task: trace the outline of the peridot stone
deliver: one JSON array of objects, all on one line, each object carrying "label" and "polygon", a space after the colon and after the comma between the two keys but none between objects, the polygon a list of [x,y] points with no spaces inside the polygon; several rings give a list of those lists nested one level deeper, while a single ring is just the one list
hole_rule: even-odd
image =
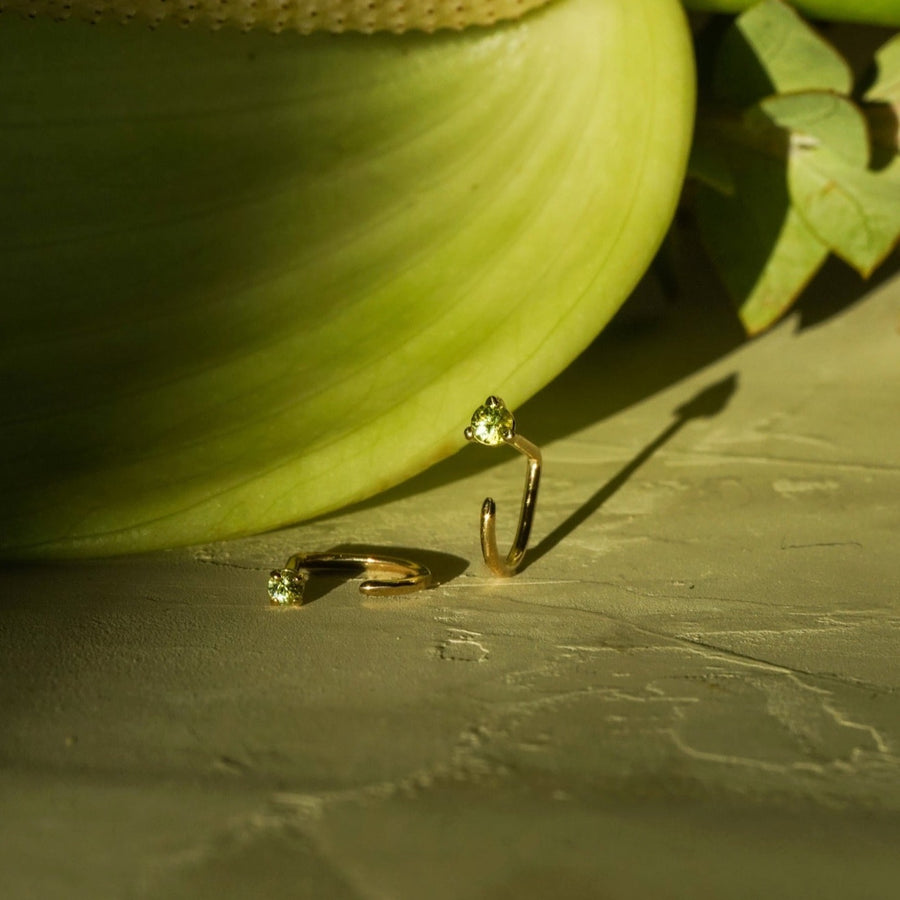
[{"label": "peridot stone", "polygon": [[489,446],[496,446],[503,443],[505,435],[515,430],[515,420],[513,415],[506,407],[502,400],[496,397],[489,397],[483,406],[478,407],[472,417],[470,428],[466,430],[466,437],[470,439]]},{"label": "peridot stone", "polygon": [[268,582],[268,594],[273,604],[280,605],[302,604],[305,585],[309,576],[304,572],[293,569],[272,570]]}]

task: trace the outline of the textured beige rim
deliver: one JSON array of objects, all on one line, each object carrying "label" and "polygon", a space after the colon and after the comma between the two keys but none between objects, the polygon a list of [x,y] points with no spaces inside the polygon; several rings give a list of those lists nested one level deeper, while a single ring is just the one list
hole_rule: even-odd
[{"label": "textured beige rim", "polygon": [[91,21],[144,22],[154,26],[166,22],[216,28],[228,26],[247,30],[257,28],[278,32],[285,30],[304,33],[321,32],[380,32],[431,31],[490,25],[500,21],[518,18],[530,10],[546,4],[551,0],[0,0],[0,11],[19,13],[28,17],[62,19],[73,18]]}]

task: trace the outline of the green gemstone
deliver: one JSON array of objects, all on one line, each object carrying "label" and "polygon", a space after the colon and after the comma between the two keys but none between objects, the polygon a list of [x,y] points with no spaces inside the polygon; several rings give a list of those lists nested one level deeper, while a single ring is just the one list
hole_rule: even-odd
[{"label": "green gemstone", "polygon": [[496,446],[504,442],[504,435],[515,430],[515,420],[513,415],[506,407],[501,400],[492,397],[473,414],[471,422],[471,433],[474,440],[489,446]]},{"label": "green gemstone", "polygon": [[304,590],[308,575],[304,572],[293,569],[273,570],[268,581],[268,593],[272,603],[279,605],[301,604],[303,602]]}]

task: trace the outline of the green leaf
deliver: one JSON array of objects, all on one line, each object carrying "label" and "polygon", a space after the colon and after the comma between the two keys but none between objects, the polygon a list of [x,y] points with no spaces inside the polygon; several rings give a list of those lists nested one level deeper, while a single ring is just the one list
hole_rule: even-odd
[{"label": "green leaf", "polygon": [[[893,26],[900,25],[900,4],[895,0],[794,0],[792,5],[801,13],[815,19],[855,22],[871,25],[880,25]],[[753,6],[758,0],[683,0],[685,6],[692,10],[725,13],[738,13]]]},{"label": "green leaf", "polygon": [[820,90],[848,93],[852,86],[852,75],[849,67],[841,56],[789,6],[779,0],[762,0],[737,18],[722,43],[714,78],[716,96],[741,106],[751,104],[770,94]]},{"label": "green leaf", "polygon": [[[785,313],[828,256],[828,246],[794,205],[788,186],[786,172],[790,143],[778,113],[791,114],[821,132],[833,126],[828,108],[838,99],[834,93],[851,89],[851,72],[841,56],[788,6],[778,0],[763,0],[738,17],[725,35],[714,68],[713,95],[727,104],[724,111],[700,120],[692,158],[692,175],[696,170],[706,185],[718,189],[720,196],[707,189],[699,190],[696,207],[701,234],[728,290],[736,302],[743,325],[750,335],[764,330]],[[866,162],[868,151],[864,130],[860,142],[858,133],[833,135],[849,157]],[[758,101],[774,95],[786,105],[770,109]],[[814,89],[816,94],[795,93]],[[737,110],[748,105],[746,114]]]},{"label": "green leaf", "polygon": [[[691,174],[729,196],[714,197],[706,190],[700,192],[697,207],[700,230],[751,334],[771,325],[790,305],[831,251],[867,276],[887,255],[900,238],[900,168],[892,148],[887,161],[873,160],[868,124],[872,121],[872,106],[864,112],[849,99],[852,73],[840,55],[781,0],[763,0],[738,17],[725,35],[714,67],[713,106],[699,117]],[[882,103],[892,95],[900,78],[897,45],[893,40],[879,54],[879,75],[867,97]],[[727,166],[730,176],[718,170]]]},{"label": "green leaf", "polygon": [[896,34],[875,53],[876,77],[874,81],[869,87],[865,95],[865,99],[871,101],[882,101],[900,107],[900,34]]},{"label": "green leaf", "polygon": [[826,94],[801,94],[770,98],[759,107],[772,121],[789,132],[788,151],[788,180],[791,200],[811,230],[834,252],[865,275],[870,274],[892,249],[900,235],[900,167],[896,162],[885,170],[874,172],[868,169],[868,142],[864,117],[849,100]]},{"label": "green leaf", "polygon": [[706,139],[706,135],[698,134],[692,146],[688,164],[688,176],[721,193],[730,196],[734,194],[736,189],[733,173],[721,151],[721,147],[716,142]]},{"label": "green leaf", "polygon": [[900,151],[900,34],[897,34],[879,49],[875,55],[875,78],[864,95],[865,110],[873,143],[877,148],[886,151],[889,159]]},{"label": "green leaf", "polygon": [[770,97],[748,112],[748,122],[760,113],[788,134],[783,144],[789,159],[802,158],[803,152],[825,146],[845,160],[850,165],[864,169],[869,163],[869,142],[864,118],[853,102],[830,93],[807,92]]},{"label": "green leaf", "polygon": [[792,157],[789,172],[792,198],[809,226],[835,253],[867,277],[879,265],[896,245],[900,234],[900,161],[895,160],[888,168],[875,173],[848,164],[844,158],[825,147],[799,149]]},{"label": "green leaf", "polygon": [[730,159],[735,185],[734,195],[729,197],[706,187],[698,189],[695,209],[702,236],[729,292],[737,303],[740,319],[750,335],[764,331],[785,312],[827,258],[828,248],[810,229],[801,215],[792,207],[785,183],[783,167],[778,160],[742,147],[731,147]]},{"label": "green leaf", "polygon": [[677,0],[566,0],[508,26],[439,34],[310,36],[50,22],[5,18],[0,33],[0,268],[4,275],[0,296],[0,545],[5,556],[106,554],[180,545],[269,529],[361,500],[463,447],[463,427],[488,393],[498,393],[514,408],[563,369],[600,331],[642,275],[668,227],[680,192],[692,126],[693,85],[690,36]]}]

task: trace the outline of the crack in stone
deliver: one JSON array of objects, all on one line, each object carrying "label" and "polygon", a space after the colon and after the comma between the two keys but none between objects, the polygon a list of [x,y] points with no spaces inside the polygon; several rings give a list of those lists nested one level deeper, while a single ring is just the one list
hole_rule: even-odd
[{"label": "crack in stone", "polygon": [[675,636],[679,640],[692,647],[720,655],[728,659],[768,667],[798,676],[803,676],[836,683],[842,686],[871,691],[876,691],[889,695],[895,693],[895,688],[888,685],[875,684],[841,675],[837,673],[816,672],[780,663],[776,663],[703,641],[698,638],[693,638],[685,636]]}]

